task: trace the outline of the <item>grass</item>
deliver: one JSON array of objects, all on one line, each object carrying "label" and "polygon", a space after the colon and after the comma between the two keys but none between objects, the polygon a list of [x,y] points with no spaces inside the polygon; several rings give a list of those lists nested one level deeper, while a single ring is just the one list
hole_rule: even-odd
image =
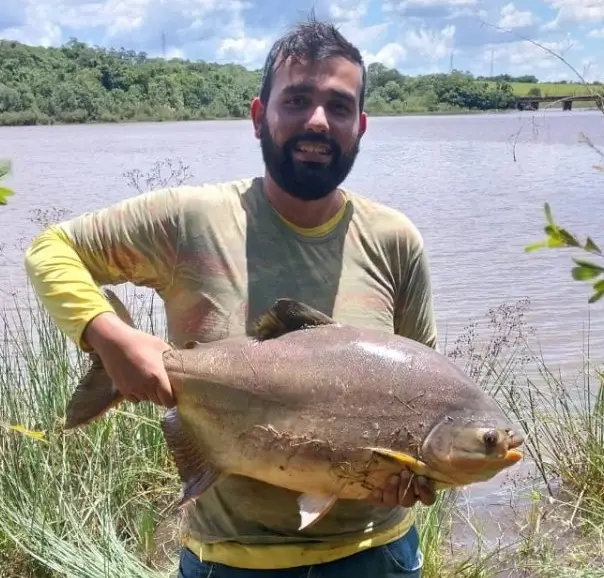
[{"label": "grass", "polygon": [[[80,578],[129,576],[142,578],[156,575],[147,568],[158,555],[154,542],[155,531],[169,515],[180,490],[177,478],[168,459],[158,421],[159,411],[153,405],[125,406],[109,418],[82,431],[63,432],[60,417],[78,378],[84,370],[83,358],[59,332],[36,302],[25,308],[16,303],[12,318],[5,312],[1,317],[5,336],[0,361],[0,489],[3,499],[0,503],[0,564],[5,576],[67,577]],[[28,429],[43,432],[44,439],[36,439],[10,429],[8,425],[21,425]]]},{"label": "grass", "polygon": [[[82,431],[63,433],[60,417],[76,382],[85,369],[85,359],[57,329],[35,300],[24,303],[15,299],[11,314],[0,315],[5,337],[0,353],[0,480],[0,566],[5,577],[78,578],[131,576],[137,578],[165,577],[175,568],[177,549],[177,521],[172,511],[181,489],[158,426],[160,411],[150,404],[128,405]],[[489,310],[485,323],[471,322],[454,342],[445,346],[446,353],[501,402],[526,430],[528,452],[534,459],[545,490],[533,490],[515,516],[514,540],[508,544],[489,544],[481,527],[481,515],[463,514],[463,495],[441,494],[435,507],[416,509],[425,559],[424,578],[461,576],[465,578],[492,578],[505,567],[509,576],[554,576],[564,567],[566,576],[597,577],[593,547],[604,562],[604,395],[592,376],[575,388],[567,387],[529,347],[534,331],[524,323],[527,300]],[[136,293],[124,297],[142,329],[163,334],[152,308]],[[475,547],[460,552],[451,547],[454,520],[475,537]],[[45,434],[42,439],[31,438],[6,426],[17,424]],[[572,551],[558,545],[575,544]]]},{"label": "grass", "polygon": [[[584,95],[589,93],[584,84],[568,83],[523,83],[513,82],[511,85],[516,96],[528,96],[531,89],[539,89],[542,96],[552,96],[556,97],[573,95]],[[593,90],[604,92],[604,86],[592,86]]]},{"label": "grass", "polygon": [[[584,84],[576,83],[550,83],[546,82],[532,83],[511,82],[514,96],[520,97],[529,96],[530,91],[534,89],[538,89],[541,96],[548,97],[558,97],[582,95],[588,95],[589,91]],[[596,108],[596,103],[592,101],[580,102],[573,102],[573,108]],[[589,88],[594,92],[604,95],[604,86],[600,85],[591,85]],[[561,103],[555,102],[541,105],[547,107],[561,108]],[[493,82],[488,83],[492,85],[497,84]]]}]

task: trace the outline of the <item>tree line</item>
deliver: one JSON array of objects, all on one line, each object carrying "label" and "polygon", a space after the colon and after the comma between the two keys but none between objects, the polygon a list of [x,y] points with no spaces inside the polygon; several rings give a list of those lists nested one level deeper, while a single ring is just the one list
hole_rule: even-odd
[{"label": "tree line", "polygon": [[[129,50],[91,46],[72,38],[61,47],[38,47],[5,40],[0,41],[0,125],[23,125],[53,123],[77,123],[155,120],[187,120],[219,118],[245,118],[249,113],[249,101],[258,94],[261,78],[261,70],[251,71],[239,65],[177,59],[150,58],[146,53]],[[409,77],[380,63],[373,63],[368,68],[368,79],[366,111],[371,114],[397,114],[409,112],[443,112],[461,110],[483,110],[506,109],[515,106],[512,86],[506,78],[478,79],[466,72],[454,71],[449,74],[437,74]]]}]

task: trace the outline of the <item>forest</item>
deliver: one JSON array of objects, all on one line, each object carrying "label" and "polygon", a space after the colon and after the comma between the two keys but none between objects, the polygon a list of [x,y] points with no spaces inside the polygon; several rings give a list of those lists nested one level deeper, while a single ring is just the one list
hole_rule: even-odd
[{"label": "forest", "polygon": [[[31,46],[8,40],[0,40],[0,125],[23,125],[65,123],[159,121],[243,118],[248,117],[250,100],[258,93],[261,77],[261,70],[251,71],[238,64],[224,64],[178,59],[151,58],[145,53],[131,50],[90,46],[73,38],[60,47]],[[448,74],[431,74],[414,77],[407,76],[378,62],[368,65],[366,111],[373,115],[392,115],[419,112],[440,112],[504,110],[514,107],[514,82],[536,82],[533,76],[517,77],[505,76],[476,78],[468,72],[454,71]]]}]

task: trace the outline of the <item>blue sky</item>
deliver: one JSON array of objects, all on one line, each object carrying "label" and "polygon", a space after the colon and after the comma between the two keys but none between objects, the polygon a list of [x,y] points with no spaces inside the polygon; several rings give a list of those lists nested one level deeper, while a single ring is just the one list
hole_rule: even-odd
[{"label": "blue sky", "polygon": [[588,80],[604,80],[604,0],[357,0],[284,0],[117,0],[3,0],[0,15],[0,38],[18,40],[29,44],[60,45],[73,36],[84,42],[146,51],[150,55],[162,55],[162,35],[165,36],[165,55],[222,62],[238,62],[249,68],[260,67],[271,43],[286,27],[314,7],[317,16],[331,19],[362,50],[367,63],[379,61],[406,74],[418,74],[449,70],[452,61],[455,68],[467,70],[477,75],[493,73],[534,74],[541,80],[578,79],[569,67],[523,38],[529,38],[560,54]]}]

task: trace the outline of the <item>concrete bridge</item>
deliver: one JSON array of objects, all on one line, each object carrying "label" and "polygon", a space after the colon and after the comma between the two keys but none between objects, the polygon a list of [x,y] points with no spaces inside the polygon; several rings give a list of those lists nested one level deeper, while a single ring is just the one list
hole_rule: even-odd
[{"label": "concrete bridge", "polygon": [[593,95],[572,95],[550,96],[528,96],[516,97],[516,108],[519,110],[538,110],[540,103],[548,103],[552,102],[561,103],[564,111],[571,111],[573,102],[592,102],[597,105],[597,104],[604,105],[604,94],[595,94]]}]

